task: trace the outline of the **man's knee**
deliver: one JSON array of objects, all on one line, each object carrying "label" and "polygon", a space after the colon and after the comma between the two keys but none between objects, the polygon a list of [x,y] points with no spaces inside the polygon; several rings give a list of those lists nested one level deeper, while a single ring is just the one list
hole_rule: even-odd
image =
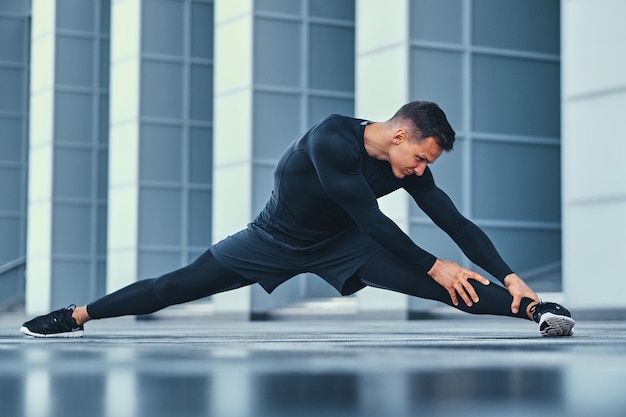
[{"label": "man's knee", "polygon": [[176,276],[173,272],[162,276],[154,280],[153,285],[154,290],[158,297],[164,302],[168,304],[173,304],[178,302],[184,292],[181,280],[176,279]]}]

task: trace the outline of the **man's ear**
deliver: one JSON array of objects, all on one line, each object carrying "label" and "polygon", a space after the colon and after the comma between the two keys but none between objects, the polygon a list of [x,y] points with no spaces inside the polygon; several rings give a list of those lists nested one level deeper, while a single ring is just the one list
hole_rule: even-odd
[{"label": "man's ear", "polygon": [[406,140],[407,137],[406,132],[404,129],[398,129],[394,132],[392,142],[397,145],[398,144],[402,143],[402,141]]}]

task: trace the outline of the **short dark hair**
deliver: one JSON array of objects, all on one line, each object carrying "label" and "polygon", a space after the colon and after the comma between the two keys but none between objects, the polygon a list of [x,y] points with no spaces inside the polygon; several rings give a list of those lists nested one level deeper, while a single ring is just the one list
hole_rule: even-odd
[{"label": "short dark hair", "polygon": [[452,150],[455,139],[455,132],[449,123],[444,112],[436,103],[427,101],[412,101],[402,106],[391,119],[396,120],[402,119],[411,121],[417,130],[420,138],[434,137],[437,143],[443,151],[448,151]]}]

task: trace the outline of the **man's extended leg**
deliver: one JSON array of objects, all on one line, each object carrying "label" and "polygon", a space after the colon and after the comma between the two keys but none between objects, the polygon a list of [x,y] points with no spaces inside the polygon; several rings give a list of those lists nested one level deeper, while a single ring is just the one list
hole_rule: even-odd
[{"label": "man's extended leg", "polygon": [[445,303],[468,313],[496,315],[524,318],[531,320],[530,307],[536,303],[533,299],[523,298],[518,314],[512,313],[511,309],[512,297],[505,288],[495,283],[484,285],[477,282],[471,282],[481,300],[469,307],[462,300],[457,307],[453,305],[450,296],[446,290],[426,274],[415,271],[401,263],[393,256],[387,252],[381,250],[362,265],[356,274],[361,281],[370,286],[386,289],[422,298],[435,300]]},{"label": "man's extended leg", "polygon": [[522,299],[518,313],[514,313],[510,310],[513,298],[507,289],[495,283],[485,285],[471,280],[471,284],[476,291],[480,301],[469,307],[461,301],[458,306],[454,306],[448,292],[427,274],[416,272],[396,260],[391,254],[381,250],[364,263],[354,276],[367,285],[391,290],[422,298],[437,300],[469,313],[497,315],[524,318],[535,321],[539,324],[539,331],[544,336],[572,336],[575,322],[566,308],[555,303],[547,302],[538,302],[529,298]]},{"label": "man's extended leg", "polygon": [[21,329],[23,333],[37,337],[69,337],[82,334],[82,326],[87,320],[133,315],[149,314],[169,306],[194,300],[225,291],[249,285],[255,283],[228,269],[217,262],[209,250],[207,251],[191,264],[180,269],[157,278],[138,281],[93,302],[86,306],[82,306],[75,309],[61,309],[44,316],[40,316],[24,324]]},{"label": "man's extended leg", "polygon": [[141,280],[97,300],[87,305],[87,312],[92,319],[97,319],[129,315],[139,315],[152,313],[166,307],[191,301],[221,292],[242,287],[255,283],[224,267],[216,261],[211,252],[208,250],[191,264],[175,271],[154,279]]}]

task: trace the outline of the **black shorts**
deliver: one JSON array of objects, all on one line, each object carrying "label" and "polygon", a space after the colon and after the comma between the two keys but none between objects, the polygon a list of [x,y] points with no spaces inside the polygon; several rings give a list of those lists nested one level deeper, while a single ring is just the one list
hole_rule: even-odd
[{"label": "black shorts", "polygon": [[300,248],[274,240],[272,236],[260,229],[249,226],[248,228],[228,237],[212,246],[210,250],[215,258],[224,266],[250,280],[258,283],[269,293],[285,281],[298,274],[308,272],[318,275],[339,291],[343,295],[351,294],[365,286],[362,282],[353,282],[355,273],[371,256],[384,249],[367,235],[356,228],[350,229],[332,239],[309,248]]}]

